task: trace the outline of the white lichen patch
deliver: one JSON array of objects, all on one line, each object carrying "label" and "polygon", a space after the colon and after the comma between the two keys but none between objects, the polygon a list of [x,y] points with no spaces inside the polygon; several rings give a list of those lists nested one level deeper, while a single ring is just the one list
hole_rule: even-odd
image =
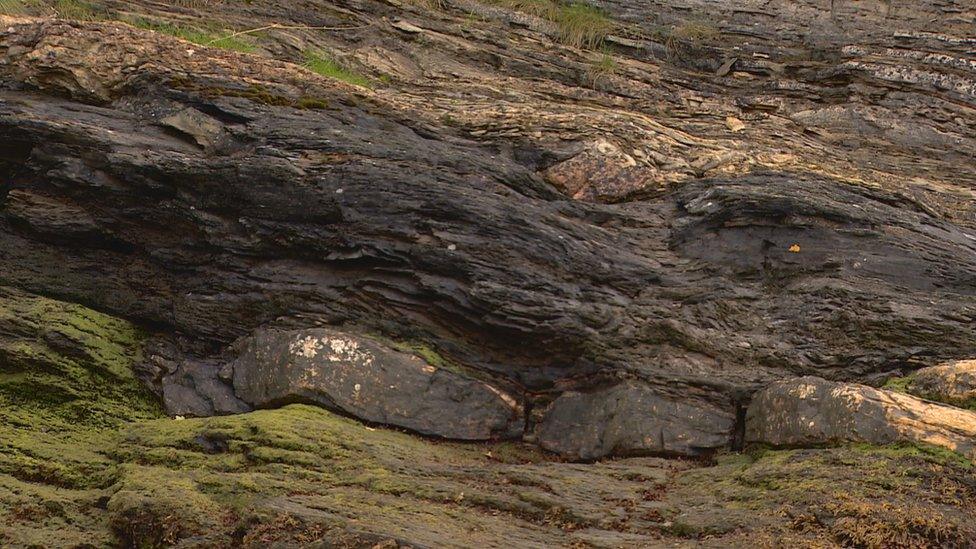
[{"label": "white lichen patch", "polygon": [[811,384],[800,384],[790,390],[791,395],[799,399],[805,399],[815,394],[817,389],[815,385]]},{"label": "white lichen patch", "polygon": [[310,336],[300,337],[302,336],[296,338],[294,342],[290,345],[289,349],[292,354],[304,357],[305,358],[314,358],[321,347],[321,340]]},{"label": "white lichen patch", "polygon": [[359,343],[352,339],[337,337],[331,338],[324,338],[320,340],[324,347],[328,348],[330,352],[326,355],[325,359],[331,362],[352,362],[368,366],[372,364],[373,360],[373,355],[368,351],[360,348]]},{"label": "white lichen patch", "polygon": [[311,336],[299,336],[289,345],[289,350],[293,355],[309,359],[319,357],[321,352],[321,359],[331,362],[348,362],[368,366],[372,365],[374,358],[371,352],[361,348],[359,342],[353,339],[339,336],[318,338]]}]

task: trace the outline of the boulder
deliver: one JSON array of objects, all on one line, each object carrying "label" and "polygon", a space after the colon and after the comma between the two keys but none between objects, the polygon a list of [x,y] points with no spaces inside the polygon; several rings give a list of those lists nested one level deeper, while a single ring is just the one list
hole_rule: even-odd
[{"label": "boulder", "polygon": [[803,377],[772,384],[755,395],[746,414],[746,441],[780,446],[807,446],[828,444],[847,441],[886,444],[900,442],[925,443],[944,447],[971,457],[976,457],[976,413],[925,401],[908,395],[861,385],[828,381],[817,377]]},{"label": "boulder", "polygon": [[625,382],[606,389],[589,392],[567,392],[556,399],[546,410],[536,432],[537,441],[544,448],[572,459],[590,460],[612,455],[665,454],[698,455],[730,445],[734,428],[735,417],[731,409],[725,410],[690,399],[676,399],[636,382]]},{"label": "boulder", "polygon": [[241,353],[229,366],[235,393],[239,399],[254,407],[269,407],[288,402],[311,402],[369,422],[401,427],[423,434],[463,440],[479,440],[520,436],[523,424],[522,407],[514,398],[483,382],[443,368],[438,368],[411,354],[398,351],[373,338],[325,328],[295,330],[261,329],[239,343]]},{"label": "boulder", "polygon": [[962,360],[920,369],[911,376],[906,388],[909,393],[919,397],[967,408],[976,408],[976,360]]}]

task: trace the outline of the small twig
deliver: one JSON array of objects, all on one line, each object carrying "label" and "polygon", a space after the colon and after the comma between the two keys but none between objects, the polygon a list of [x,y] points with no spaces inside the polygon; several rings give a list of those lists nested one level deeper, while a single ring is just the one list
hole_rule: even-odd
[{"label": "small twig", "polygon": [[345,27],[312,26],[290,25],[283,25],[275,23],[267,26],[236,32],[226,36],[220,37],[205,43],[208,46],[220,41],[243,35],[274,29],[293,30],[322,30],[339,31],[361,29],[369,26],[372,24],[366,24],[357,26]]}]

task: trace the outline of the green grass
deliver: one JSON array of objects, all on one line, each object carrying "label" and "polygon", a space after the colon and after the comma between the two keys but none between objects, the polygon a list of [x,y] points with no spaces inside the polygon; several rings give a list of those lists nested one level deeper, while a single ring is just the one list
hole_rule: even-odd
[{"label": "green grass", "polygon": [[559,12],[559,5],[555,2],[551,0],[497,0],[494,2],[509,9],[518,11],[549,20],[555,20]]},{"label": "green grass", "polygon": [[715,27],[707,23],[695,22],[686,22],[671,29],[664,38],[666,50],[672,56],[676,55],[681,51],[683,47],[693,47],[713,41],[720,35],[720,31]]},{"label": "green grass", "polygon": [[613,29],[613,23],[602,10],[584,3],[575,2],[566,4],[553,0],[489,0],[494,4],[525,13],[548,20],[555,24],[556,28],[557,39],[564,44],[578,48],[592,49],[598,47]]},{"label": "green grass", "polygon": [[57,0],[44,2],[40,0],[0,0],[0,14],[16,16],[29,16],[54,15],[59,18],[72,20],[93,21],[103,18],[104,10],[100,10],[94,5],[83,0]]},{"label": "green grass", "polygon": [[619,69],[619,65],[609,52],[604,52],[598,60],[591,62],[587,72],[589,78],[592,84],[596,85],[602,80],[617,73]]},{"label": "green grass", "polygon": [[361,75],[346,69],[332,58],[322,52],[310,51],[305,53],[305,59],[304,66],[308,69],[320,75],[342,81],[357,86],[367,88],[371,88],[372,84],[369,79]]},{"label": "green grass", "polygon": [[21,0],[0,0],[0,15],[21,16],[29,15],[31,11],[28,5]]},{"label": "green grass", "polygon": [[574,4],[561,7],[555,20],[559,28],[559,40],[565,44],[580,48],[594,48],[600,45],[612,29],[612,23],[601,10],[585,4]]},{"label": "green grass", "polygon": [[254,44],[239,36],[230,36],[232,32],[220,33],[188,27],[183,27],[167,23],[158,23],[141,19],[130,23],[136,27],[173,36],[195,44],[228,50],[249,53],[258,50]]},{"label": "green grass", "polygon": [[91,21],[99,19],[96,9],[93,5],[81,0],[58,0],[54,3],[53,8],[59,18],[84,21]]},{"label": "green grass", "polygon": [[444,0],[407,0],[407,3],[414,5],[418,7],[430,10],[440,10],[445,9],[446,5]]}]

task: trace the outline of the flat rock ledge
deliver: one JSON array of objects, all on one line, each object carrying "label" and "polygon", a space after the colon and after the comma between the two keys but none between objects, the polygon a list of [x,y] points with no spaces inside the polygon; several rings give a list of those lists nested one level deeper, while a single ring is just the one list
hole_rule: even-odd
[{"label": "flat rock ledge", "polygon": [[756,394],[746,413],[746,441],[793,447],[823,445],[841,442],[862,442],[876,444],[887,444],[900,442],[925,443],[947,448],[971,458],[976,457],[976,413],[954,407],[929,402],[912,396],[857,384],[833,382],[817,377],[804,377],[774,383]]},{"label": "flat rock ledge", "polygon": [[918,397],[972,409],[976,409],[976,359],[949,362],[935,366],[920,369],[911,376],[906,386],[906,391]]}]

